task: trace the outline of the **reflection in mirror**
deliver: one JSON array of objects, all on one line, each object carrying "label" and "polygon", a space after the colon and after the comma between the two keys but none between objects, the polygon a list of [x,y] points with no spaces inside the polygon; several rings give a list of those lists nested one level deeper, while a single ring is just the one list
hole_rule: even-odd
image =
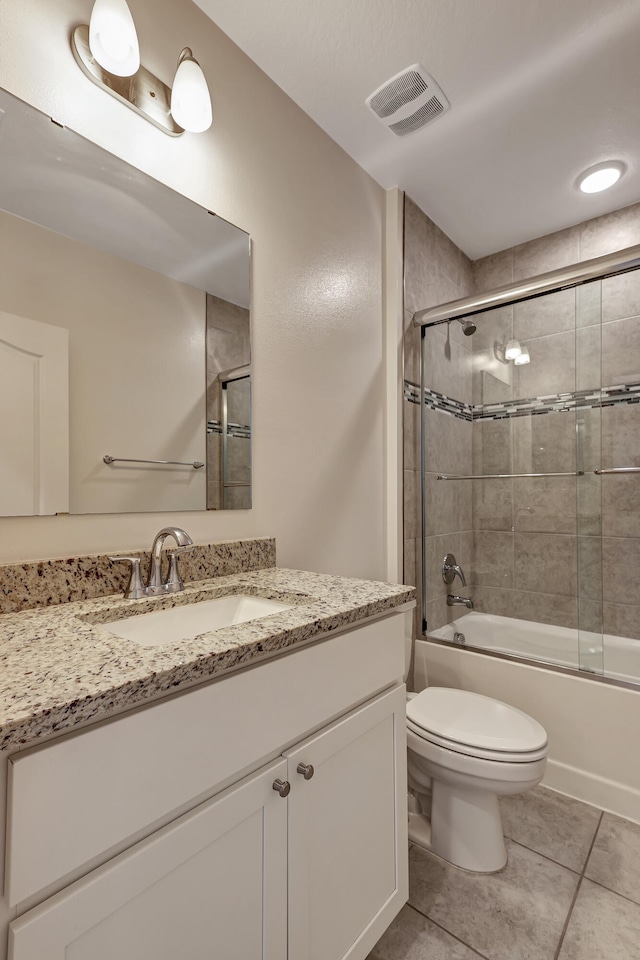
[{"label": "reflection in mirror", "polygon": [[[161,511],[247,508],[251,503],[250,332],[250,241],[247,234],[0,90],[0,395],[5,413],[0,428],[0,515]],[[219,374],[246,366],[241,407]]]},{"label": "reflection in mirror", "polygon": [[208,475],[207,504],[209,509],[238,509],[251,507],[251,387],[249,311],[208,294],[207,299],[207,454]]}]

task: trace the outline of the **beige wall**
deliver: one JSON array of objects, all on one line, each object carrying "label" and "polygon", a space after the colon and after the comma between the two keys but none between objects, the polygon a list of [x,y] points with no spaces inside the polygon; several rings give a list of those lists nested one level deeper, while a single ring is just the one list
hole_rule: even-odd
[{"label": "beige wall", "polygon": [[245,512],[14,519],[0,521],[0,561],[146,546],[158,527],[170,521],[183,525],[200,541],[255,535],[276,535],[280,564],[371,577],[384,576],[383,495],[383,430],[384,388],[382,360],[381,275],[383,194],[378,186],[303,113],[188,0],[130,0],[140,38],[144,64],[170,83],[180,48],[190,44],[205,70],[213,96],[214,126],[205,134],[168,138],[91,84],[79,70],[70,51],[69,34],[77,22],[88,22],[92,0],[8,0],[0,5],[0,85],[250,233],[253,241],[254,509]]},{"label": "beige wall", "polygon": [[[152,503],[158,509],[204,509],[206,498],[205,470],[106,466],[102,456],[205,461],[205,296],[203,292],[0,211],[0,307],[11,313],[69,330],[70,513],[147,511]],[[179,386],[174,402],[168,402],[167,385]]]}]

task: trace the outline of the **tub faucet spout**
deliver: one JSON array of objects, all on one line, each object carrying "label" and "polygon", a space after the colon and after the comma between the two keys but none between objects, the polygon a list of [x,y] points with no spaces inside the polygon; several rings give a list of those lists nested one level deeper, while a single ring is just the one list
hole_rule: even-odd
[{"label": "tub faucet spout", "polygon": [[462,597],[457,595],[453,595],[449,594],[447,597],[447,606],[463,606],[469,609],[469,610],[473,610],[474,608],[473,600],[469,597]]}]

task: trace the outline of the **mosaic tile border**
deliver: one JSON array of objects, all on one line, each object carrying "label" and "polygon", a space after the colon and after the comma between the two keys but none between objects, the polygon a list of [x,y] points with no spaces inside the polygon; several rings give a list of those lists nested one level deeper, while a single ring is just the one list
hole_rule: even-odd
[{"label": "mosaic tile border", "polygon": [[[425,387],[425,405],[432,409],[451,415],[468,422],[472,422],[530,416],[552,413],[570,412],[578,409],[610,407],[622,404],[640,404],[640,382],[606,387],[601,389],[576,391],[490,404],[467,404]],[[405,379],[404,388],[404,396],[407,401],[419,405],[420,390],[419,385]]]},{"label": "mosaic tile border", "polygon": [[[246,439],[251,439],[251,430],[250,426],[238,423],[229,422],[228,427],[228,436]],[[220,421],[216,420],[207,420],[207,434],[213,434],[222,435],[222,425]]]}]

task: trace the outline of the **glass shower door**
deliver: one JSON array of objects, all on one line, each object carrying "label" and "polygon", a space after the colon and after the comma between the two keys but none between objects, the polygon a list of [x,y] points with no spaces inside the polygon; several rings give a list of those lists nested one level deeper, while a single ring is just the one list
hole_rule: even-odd
[{"label": "glass shower door", "polygon": [[604,641],[604,674],[609,678],[640,684],[640,269],[602,280],[602,392],[601,425],[602,451],[600,480],[601,484],[602,610]]},{"label": "glass shower door", "polygon": [[596,472],[602,464],[602,281],[596,281],[575,289],[576,321],[575,339],[576,345],[576,467],[578,474],[576,482],[577,553],[578,640],[579,668],[584,671],[600,675],[604,673],[603,615],[602,480]]}]

